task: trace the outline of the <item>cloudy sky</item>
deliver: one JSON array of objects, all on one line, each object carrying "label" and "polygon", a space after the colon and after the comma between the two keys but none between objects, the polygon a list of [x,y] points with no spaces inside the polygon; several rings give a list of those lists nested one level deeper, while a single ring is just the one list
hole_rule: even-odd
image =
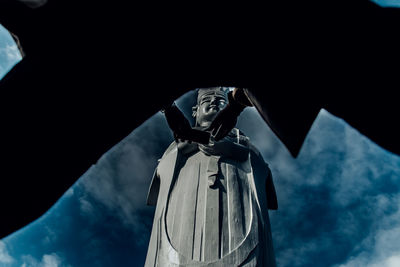
[{"label": "cloudy sky", "polygon": [[21,55],[18,49],[18,48],[10,35],[7,30],[5,30],[3,26],[0,23],[0,79],[18,62],[21,60]]},{"label": "cloudy sky", "polygon": [[372,2],[374,2],[379,5],[383,7],[400,7],[400,1],[398,0],[372,0]]},{"label": "cloudy sky", "polygon": [[[400,266],[400,164],[400,157],[387,152],[363,136],[343,121],[322,109],[309,133],[298,158],[293,159],[285,148],[273,134],[254,109],[246,109],[239,118],[238,126],[258,148],[271,167],[278,196],[279,210],[270,212],[273,239],[278,266],[287,267],[323,266],[342,267],[391,267]],[[27,267],[143,266],[151,228],[154,208],[145,206],[146,196],[151,177],[158,159],[172,140],[172,136],[161,113],[157,113],[99,159],[95,166],[88,166],[88,170],[46,214],[33,223],[0,241],[0,266]],[[5,36],[4,31],[0,30],[0,70],[4,72],[19,60],[16,48]],[[193,100],[193,91],[177,101],[179,105],[190,117],[190,107]]]}]

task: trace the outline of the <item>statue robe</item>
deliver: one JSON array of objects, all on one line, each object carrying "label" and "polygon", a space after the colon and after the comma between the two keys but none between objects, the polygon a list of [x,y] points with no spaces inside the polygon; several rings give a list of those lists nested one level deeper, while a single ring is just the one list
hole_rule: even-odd
[{"label": "statue robe", "polygon": [[268,212],[268,208],[277,209],[277,204],[275,192],[270,170],[258,151],[248,142],[248,138],[240,134],[237,129],[237,137],[228,136],[222,141],[216,143],[213,147],[187,143],[171,144],[161,159],[153,177],[148,196],[148,204],[156,207],[151,236],[145,266],[275,266]]}]

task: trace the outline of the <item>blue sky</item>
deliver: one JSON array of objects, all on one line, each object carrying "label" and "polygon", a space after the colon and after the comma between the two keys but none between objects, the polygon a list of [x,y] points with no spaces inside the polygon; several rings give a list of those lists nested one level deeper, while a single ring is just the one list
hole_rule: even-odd
[{"label": "blue sky", "polygon": [[22,59],[21,55],[14,41],[7,30],[0,24],[0,79],[18,62]]},{"label": "blue sky", "polygon": [[400,1],[398,0],[372,0],[372,2],[374,2],[379,5],[383,7],[400,7]]},{"label": "blue sky", "polygon": [[[271,167],[278,196],[279,210],[270,212],[272,231],[278,266],[286,267],[309,266],[354,267],[358,266],[377,267],[400,267],[400,167],[400,157],[387,152],[363,136],[344,121],[322,109],[309,133],[298,158],[293,159],[285,148],[269,129],[254,109],[246,109],[239,118],[238,126],[258,148]],[[88,166],[88,170],[45,215],[26,227],[0,241],[0,266],[25,267],[138,266],[143,266],[151,227],[154,208],[144,205],[150,180],[158,159],[173,138],[162,114],[157,113],[99,159],[96,165]],[[0,71],[5,72],[20,59],[15,46],[0,27]],[[190,92],[177,102],[189,118],[193,92]]]}]

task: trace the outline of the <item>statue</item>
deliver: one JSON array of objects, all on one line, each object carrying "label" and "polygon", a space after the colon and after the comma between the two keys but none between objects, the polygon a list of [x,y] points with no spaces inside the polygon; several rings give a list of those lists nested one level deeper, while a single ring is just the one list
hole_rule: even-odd
[{"label": "statue", "polygon": [[[210,134],[208,143],[204,144],[181,139],[174,133],[176,140],[168,147],[155,170],[148,195],[147,205],[156,205],[152,231],[147,254],[145,266],[269,266],[275,266],[268,209],[277,209],[277,201],[270,169],[257,150],[240,130],[233,128],[226,136],[217,141]],[[193,129],[204,133],[220,110],[231,104],[232,94],[227,87],[214,87],[210,88],[198,89],[197,105],[193,109],[193,115],[197,121]],[[166,116],[171,128],[177,129],[180,127],[172,127],[170,111]],[[178,117],[183,115],[176,111],[174,114]],[[188,128],[186,121],[181,128]]]}]

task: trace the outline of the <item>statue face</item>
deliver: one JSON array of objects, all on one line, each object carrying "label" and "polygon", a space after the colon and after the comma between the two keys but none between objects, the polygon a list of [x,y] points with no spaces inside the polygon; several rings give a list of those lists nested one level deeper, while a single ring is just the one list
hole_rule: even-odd
[{"label": "statue face", "polygon": [[205,127],[209,126],[212,121],[220,110],[224,108],[226,106],[227,102],[226,98],[221,95],[216,95],[212,93],[213,94],[206,94],[202,96],[198,105],[196,113],[196,125],[200,126]]}]

